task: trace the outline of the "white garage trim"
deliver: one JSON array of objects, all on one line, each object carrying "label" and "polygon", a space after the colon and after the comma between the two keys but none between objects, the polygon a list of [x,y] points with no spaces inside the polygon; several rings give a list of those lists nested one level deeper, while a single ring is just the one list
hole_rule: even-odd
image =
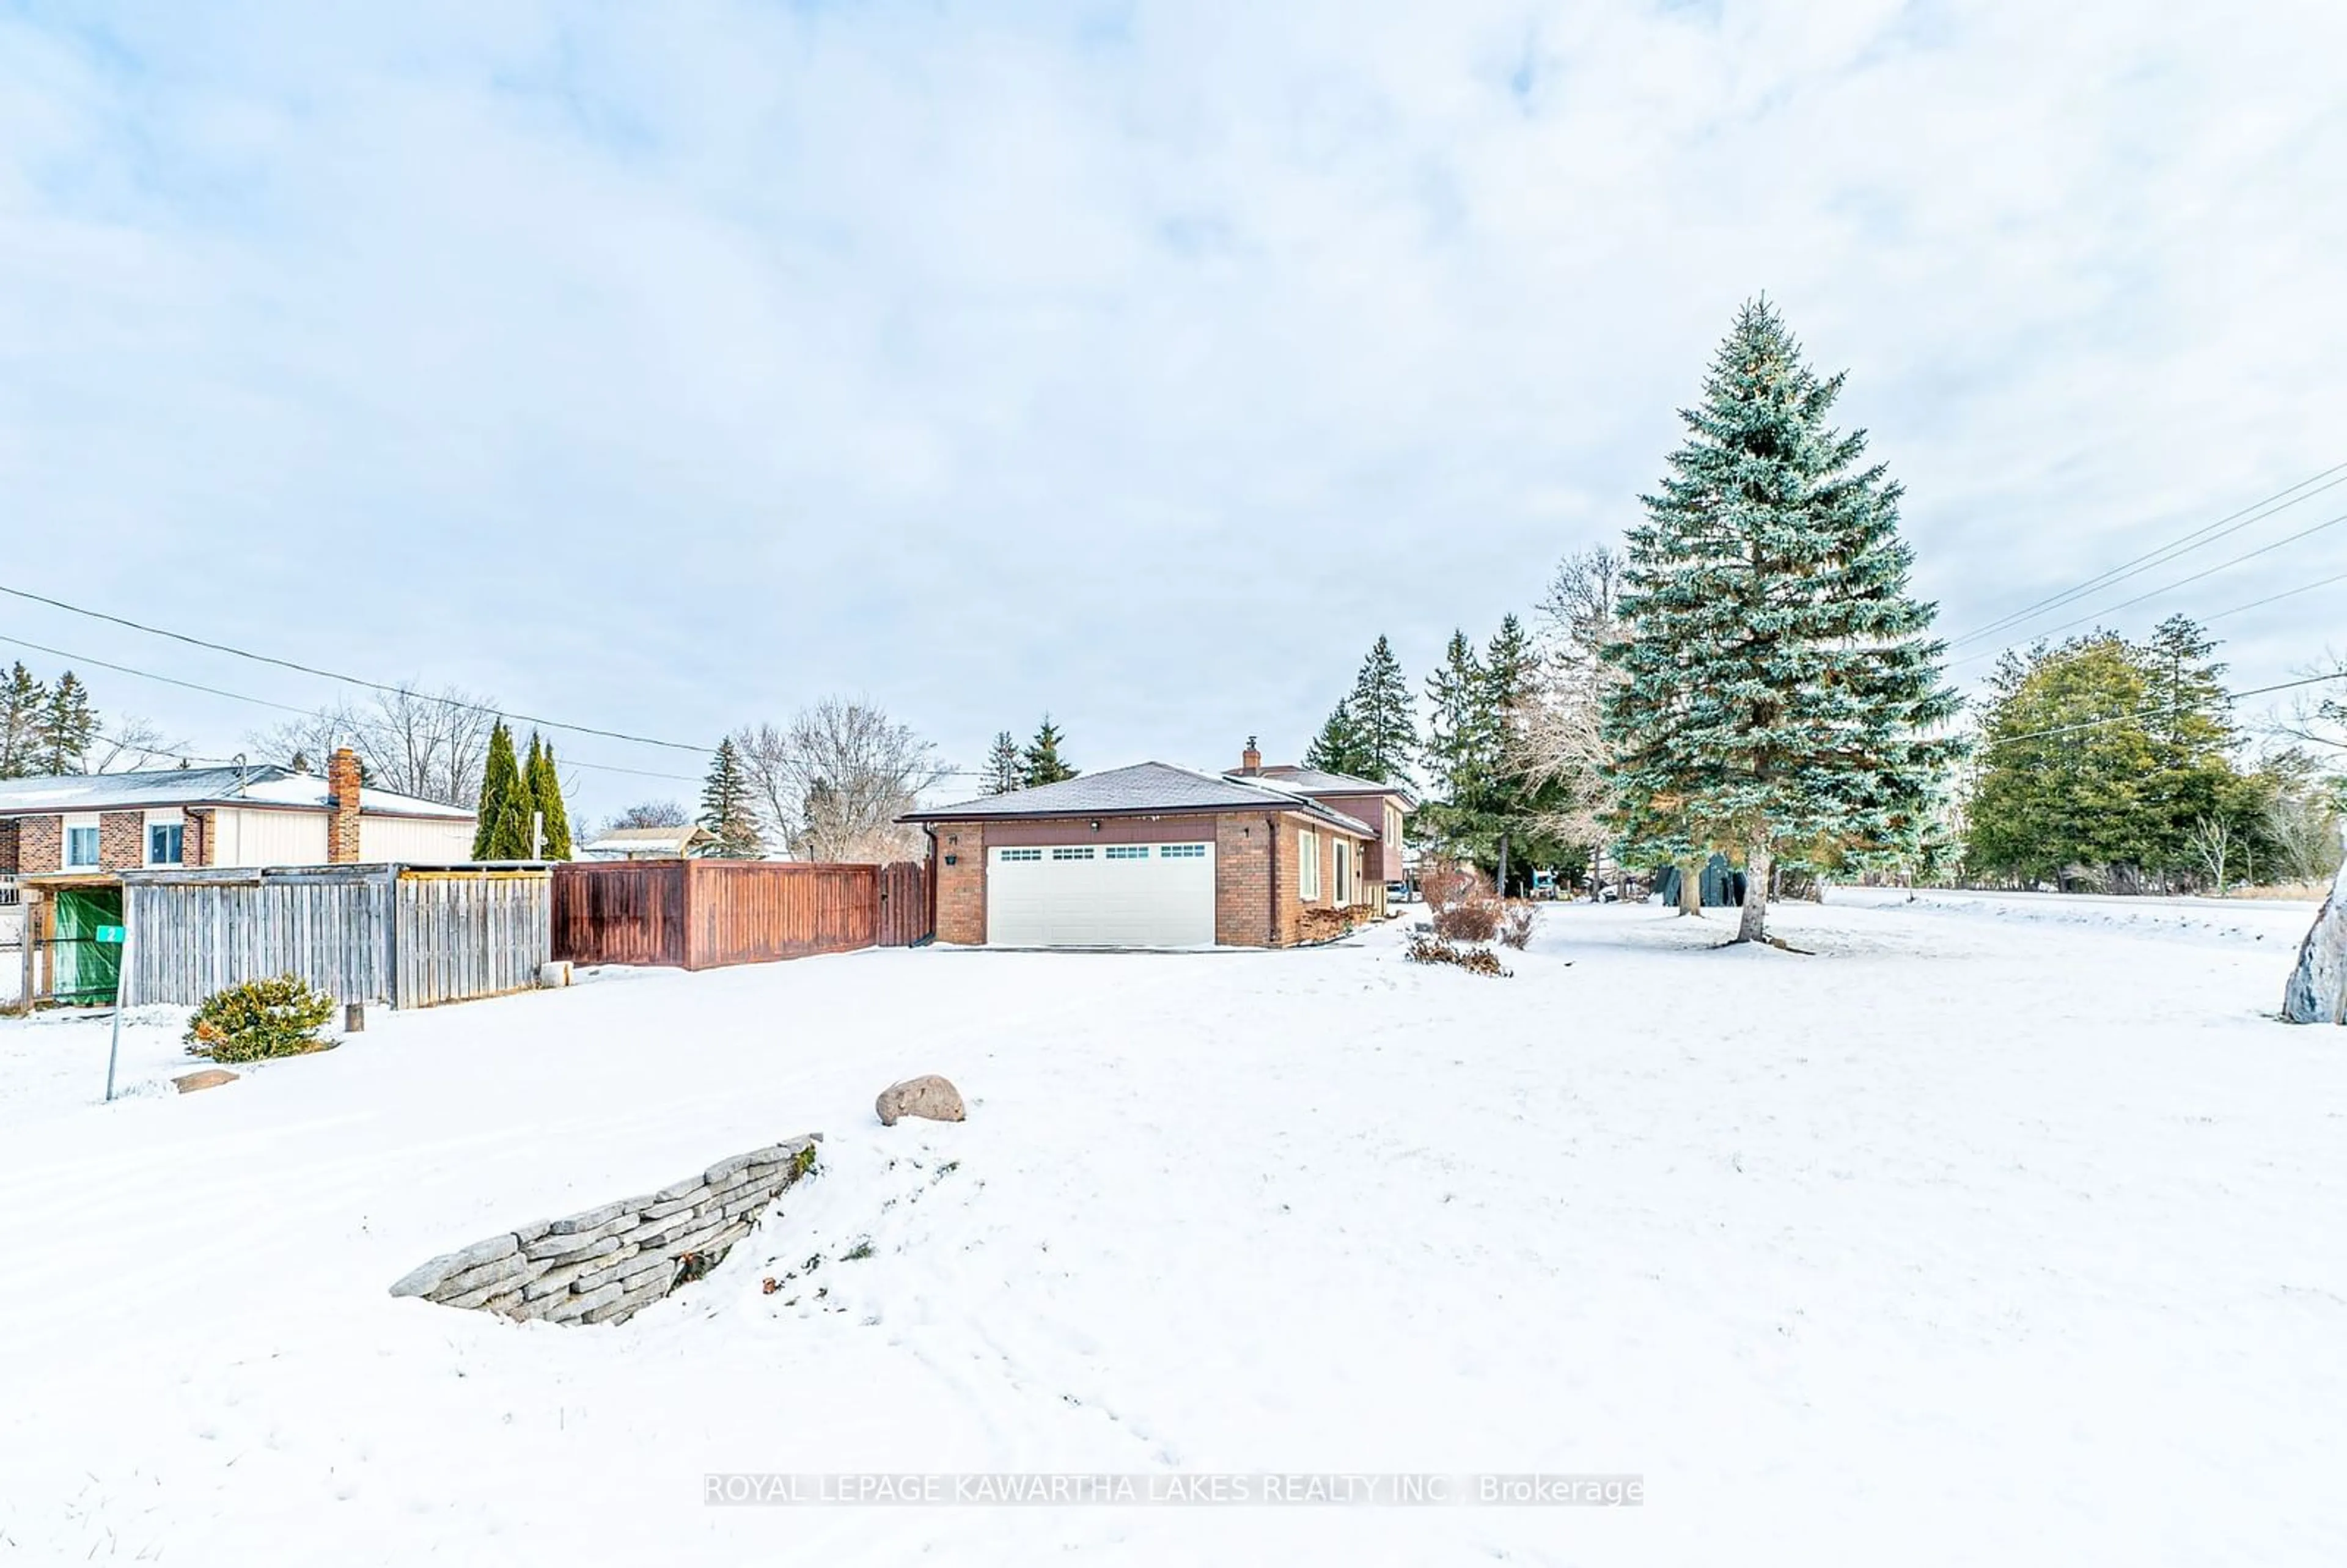
[{"label": "white garage trim", "polygon": [[996,846],[989,848],[987,884],[987,937],[989,947],[1208,947],[1214,943],[1214,862],[1212,844],[1189,841],[1164,844]]}]

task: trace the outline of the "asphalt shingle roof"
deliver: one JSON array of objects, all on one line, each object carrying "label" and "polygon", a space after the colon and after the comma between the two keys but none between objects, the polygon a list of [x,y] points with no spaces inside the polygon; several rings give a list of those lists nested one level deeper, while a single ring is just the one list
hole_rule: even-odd
[{"label": "asphalt shingle roof", "polygon": [[917,822],[1021,817],[1036,818],[1258,809],[1299,811],[1352,831],[1370,833],[1368,825],[1276,784],[1222,777],[1149,761],[1046,785],[907,813],[901,821]]},{"label": "asphalt shingle roof", "polygon": [[[57,814],[204,804],[247,804],[324,809],[329,789],[323,776],[298,773],[276,764],[148,771],[91,775],[53,775],[0,781],[0,815]],[[469,820],[473,814],[461,808],[373,788],[364,788],[360,802],[362,812]]]}]

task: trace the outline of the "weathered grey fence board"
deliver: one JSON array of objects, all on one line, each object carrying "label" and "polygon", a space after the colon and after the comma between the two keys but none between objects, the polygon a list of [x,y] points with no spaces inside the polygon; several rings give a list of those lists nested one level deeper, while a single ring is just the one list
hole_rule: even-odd
[{"label": "weathered grey fence board", "polygon": [[130,932],[125,1001],[192,1004],[230,984],[291,972],[336,999],[420,1008],[527,989],[551,954],[551,884],[545,871],[483,870],[415,871],[393,866],[270,870],[236,876],[210,874],[125,876],[125,922]]},{"label": "weathered grey fence board", "polygon": [[390,917],[395,887],[387,875],[335,884],[264,882],[240,884],[131,883],[126,886],[126,924],[136,933],[130,944],[127,1000],[192,1004],[230,984],[290,972],[341,1000],[391,1001]]},{"label": "weathered grey fence board", "polygon": [[539,968],[551,958],[550,882],[544,873],[494,873],[479,875],[403,874],[398,886],[396,950],[399,958],[395,1006],[422,1007],[518,990],[534,985]]}]

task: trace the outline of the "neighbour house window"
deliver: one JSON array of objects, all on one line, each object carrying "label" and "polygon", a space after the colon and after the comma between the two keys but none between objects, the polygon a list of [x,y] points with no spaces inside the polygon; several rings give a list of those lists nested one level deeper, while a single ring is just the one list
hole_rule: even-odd
[{"label": "neighbour house window", "polygon": [[1160,856],[1164,858],[1202,858],[1205,856],[1206,847],[1204,844],[1167,845],[1160,847]]},{"label": "neighbour house window", "polygon": [[1318,835],[1316,831],[1305,829],[1298,832],[1299,861],[1298,892],[1300,899],[1317,901],[1321,896],[1321,872]]},{"label": "neighbour house window", "polygon": [[1094,858],[1093,849],[1089,846],[1063,846],[1052,848],[1051,858],[1056,861],[1091,860]]},{"label": "neighbour house window", "polygon": [[999,859],[1006,862],[1018,862],[1039,861],[1043,857],[1040,848],[1005,848],[999,851]]},{"label": "neighbour house window", "polygon": [[83,825],[68,824],[65,827],[64,865],[68,867],[97,866],[100,862],[100,829],[97,824]]},{"label": "neighbour house window", "polygon": [[184,824],[155,824],[149,825],[148,862],[153,865],[179,865],[183,860]]},{"label": "neighbour house window", "polygon": [[1150,854],[1147,845],[1114,845],[1105,848],[1104,857],[1111,860],[1126,859],[1146,859]]}]

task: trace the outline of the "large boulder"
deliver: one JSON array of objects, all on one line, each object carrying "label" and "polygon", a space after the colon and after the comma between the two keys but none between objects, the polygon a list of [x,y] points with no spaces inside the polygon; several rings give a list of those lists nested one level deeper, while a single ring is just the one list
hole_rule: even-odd
[{"label": "large boulder", "polygon": [[2289,1022],[2347,1024],[2347,863],[2343,865],[2301,948],[2297,964],[2286,989],[2283,1012]]},{"label": "large boulder", "polygon": [[195,1092],[237,1081],[239,1074],[223,1069],[213,1068],[177,1077],[171,1080],[180,1093]]},{"label": "large boulder", "polygon": [[900,1118],[908,1116],[945,1122],[965,1121],[964,1102],[955,1087],[944,1077],[931,1074],[898,1082],[883,1091],[876,1102],[876,1111],[883,1125],[894,1125]]}]

